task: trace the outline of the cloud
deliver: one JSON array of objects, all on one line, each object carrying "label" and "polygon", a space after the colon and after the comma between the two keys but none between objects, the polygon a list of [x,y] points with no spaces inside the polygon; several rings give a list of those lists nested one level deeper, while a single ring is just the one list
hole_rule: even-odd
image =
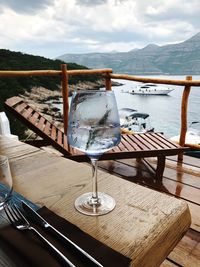
[{"label": "cloud", "polygon": [[107,3],[107,0],[76,0],[76,5],[90,6],[94,6],[103,4]]},{"label": "cloud", "polygon": [[28,12],[29,13],[33,13],[37,12],[38,9],[42,9],[53,3],[53,0],[35,0],[31,1],[27,0],[1,0],[1,9],[4,7],[8,7],[13,10],[20,13],[24,13]]},{"label": "cloud", "polygon": [[140,48],[145,46],[150,43],[161,45],[172,43],[180,42],[190,37],[198,32],[200,27],[199,13],[200,7],[200,2],[196,0],[187,1],[183,0],[170,0],[166,1],[160,0],[139,1],[135,0],[40,0],[29,1],[25,0],[1,0],[0,25],[0,47],[15,50],[23,49],[23,52],[39,54],[50,57],[60,56],[58,54],[82,52],[100,52],[116,50],[121,51],[127,51],[137,47]]}]

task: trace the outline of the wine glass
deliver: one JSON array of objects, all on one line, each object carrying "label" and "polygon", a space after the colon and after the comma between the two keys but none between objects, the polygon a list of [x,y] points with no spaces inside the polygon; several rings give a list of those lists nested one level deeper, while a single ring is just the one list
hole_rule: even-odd
[{"label": "wine glass", "polygon": [[7,157],[3,155],[0,155],[0,210],[2,210],[4,206],[10,199],[12,195],[13,184],[12,181],[12,177],[10,169],[9,162]]},{"label": "wine glass", "polygon": [[75,208],[80,212],[87,215],[102,215],[107,213],[114,209],[115,205],[115,200],[110,196],[102,192],[98,192],[97,185],[97,162],[101,155],[111,149],[119,143],[121,138],[119,116],[115,96],[113,91],[91,90],[81,90],[83,91],[78,91],[73,94],[71,102],[68,126],[68,141],[71,146],[85,153],[90,158],[92,167],[92,192],[86,193],[77,198],[75,202]]}]

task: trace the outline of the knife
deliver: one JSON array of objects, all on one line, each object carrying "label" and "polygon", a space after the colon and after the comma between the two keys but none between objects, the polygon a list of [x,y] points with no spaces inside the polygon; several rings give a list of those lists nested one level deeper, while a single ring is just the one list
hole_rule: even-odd
[{"label": "knife", "polygon": [[65,236],[50,224],[48,222],[26,203],[23,200],[22,202],[22,206],[24,210],[28,216],[32,221],[50,231],[55,234],[55,235],[71,245],[75,248],[90,260],[98,266],[101,267],[105,267],[95,259],[89,254],[80,247],[67,237]]}]

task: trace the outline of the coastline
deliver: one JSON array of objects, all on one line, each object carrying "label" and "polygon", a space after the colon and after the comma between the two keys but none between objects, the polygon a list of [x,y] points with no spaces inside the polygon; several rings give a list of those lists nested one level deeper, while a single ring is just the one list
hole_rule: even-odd
[{"label": "coastline", "polygon": [[[56,104],[62,104],[62,93],[61,88],[60,86],[60,90],[55,90],[53,91],[49,89],[42,87],[33,87],[30,92],[27,91],[22,95],[19,96],[24,99],[28,104],[40,113],[46,117],[46,119],[51,121],[56,124],[59,128],[63,129],[63,119],[62,114],[60,110],[53,105]],[[85,90],[89,88],[89,89],[94,90],[98,90],[101,88],[105,87],[104,80],[100,80],[96,82],[80,82],[76,84],[69,85],[69,96],[71,96],[74,90]],[[112,86],[119,86],[123,84],[116,82],[112,82]]]}]

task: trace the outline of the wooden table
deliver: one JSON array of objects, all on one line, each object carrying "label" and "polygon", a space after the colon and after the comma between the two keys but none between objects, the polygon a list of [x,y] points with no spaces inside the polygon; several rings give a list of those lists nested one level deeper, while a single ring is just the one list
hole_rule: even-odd
[{"label": "wooden table", "polygon": [[68,160],[58,156],[15,140],[0,136],[0,154],[6,154],[9,158],[14,181],[14,190],[22,194],[34,202],[46,206],[97,239],[132,259],[131,266],[149,266],[159,266],[169,253],[176,245],[180,240],[189,227],[191,222],[190,213],[187,204],[183,201],[124,180],[114,175],[101,171],[98,174],[98,180],[99,190],[107,193],[114,197],[117,204],[115,209],[107,215],[96,217],[85,216],[77,212],[74,207],[74,200],[81,194],[91,190],[91,169],[89,165]]}]

